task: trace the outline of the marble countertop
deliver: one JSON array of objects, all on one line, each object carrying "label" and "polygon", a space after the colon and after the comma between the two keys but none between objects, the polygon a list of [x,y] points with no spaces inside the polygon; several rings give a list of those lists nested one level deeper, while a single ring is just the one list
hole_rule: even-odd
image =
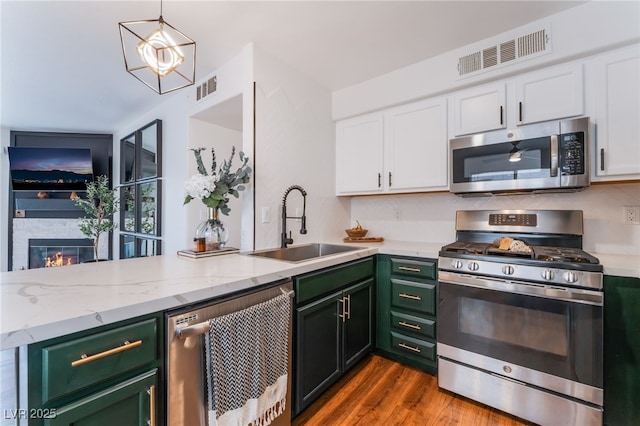
[{"label": "marble countertop", "polygon": [[[379,253],[386,254],[437,258],[439,249],[445,244],[410,242],[386,241],[382,243],[352,244],[358,246],[358,250],[297,263],[292,263],[241,254],[230,254],[199,259],[192,259],[170,254],[160,256],[67,266],[59,268],[4,272],[0,273],[0,351],[80,331],[155,312],[177,308],[186,304],[213,298]],[[640,263],[637,256],[597,256],[605,267],[605,274],[640,277]]]}]

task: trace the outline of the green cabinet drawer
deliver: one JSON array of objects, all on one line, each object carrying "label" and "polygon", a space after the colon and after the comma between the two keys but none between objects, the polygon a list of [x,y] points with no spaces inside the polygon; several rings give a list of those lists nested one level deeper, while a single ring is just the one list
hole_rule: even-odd
[{"label": "green cabinet drawer", "polygon": [[106,331],[69,341],[42,348],[42,403],[74,392],[78,390],[115,377],[122,373],[135,369],[155,361],[158,356],[157,331],[157,324],[155,318],[137,323]]},{"label": "green cabinet drawer", "polygon": [[435,339],[436,335],[436,324],[435,320],[428,319],[406,314],[401,312],[391,311],[390,315],[391,317],[391,327],[403,333],[408,333],[423,338],[430,338]]},{"label": "green cabinet drawer", "polygon": [[77,426],[81,425],[102,426],[110,425],[129,426],[157,425],[160,414],[157,405],[157,388],[158,380],[156,369],[129,379],[83,398],[68,405],[51,410],[51,418],[44,421],[44,426]]},{"label": "green cabinet drawer", "polygon": [[313,273],[294,278],[294,287],[296,294],[296,300],[298,304],[314,299],[320,296],[329,294],[342,288],[350,284],[365,280],[374,275],[374,262],[372,257],[371,257]]},{"label": "green cabinet drawer", "polygon": [[391,273],[395,275],[400,274],[410,277],[432,279],[432,280],[436,279],[437,268],[436,263],[437,262],[417,260],[397,258],[390,258],[391,266]]},{"label": "green cabinet drawer", "polygon": [[391,332],[391,337],[392,349],[396,352],[400,352],[412,358],[424,361],[436,362],[436,346],[435,342],[427,341],[413,338],[399,333]]},{"label": "green cabinet drawer", "polygon": [[391,278],[391,305],[397,307],[412,310],[431,315],[435,315],[436,311],[436,283],[422,283]]}]

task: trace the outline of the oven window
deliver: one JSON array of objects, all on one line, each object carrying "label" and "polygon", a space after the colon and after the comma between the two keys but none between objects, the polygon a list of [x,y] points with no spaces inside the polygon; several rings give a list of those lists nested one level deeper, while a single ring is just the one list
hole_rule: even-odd
[{"label": "oven window", "polygon": [[470,352],[597,387],[602,387],[603,349],[603,307],[599,306],[494,290],[444,282],[439,282],[439,304],[437,325],[438,342]]},{"label": "oven window", "polygon": [[453,158],[453,183],[492,181],[518,180],[546,178],[551,176],[550,137],[532,139],[465,148],[455,149],[452,154]]},{"label": "oven window", "polygon": [[568,337],[567,312],[561,313],[547,312],[464,297],[460,297],[460,318],[459,322],[460,332],[470,335],[508,344],[565,357],[568,355]]}]

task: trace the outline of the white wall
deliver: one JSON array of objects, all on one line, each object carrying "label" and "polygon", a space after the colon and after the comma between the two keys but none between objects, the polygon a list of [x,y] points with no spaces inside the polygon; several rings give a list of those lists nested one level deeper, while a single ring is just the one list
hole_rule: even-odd
[{"label": "white wall", "polygon": [[[334,126],[331,120],[331,93],[320,85],[255,47],[256,109],[256,249],[280,246],[282,196],[288,187],[295,184],[303,187],[307,193],[307,235],[300,235],[300,221],[289,220],[287,226],[292,232],[294,244],[340,238],[349,223],[349,200],[335,197],[335,165]],[[288,215],[295,216],[296,208],[302,208],[302,198],[298,191],[293,191],[287,199]],[[272,221],[263,224],[261,214],[263,208],[269,208]]]},{"label": "white wall", "polygon": [[[463,198],[447,193],[357,197],[352,199],[351,210],[353,220],[357,219],[369,231],[368,236],[379,236],[389,240],[418,241],[445,244],[455,241],[455,214],[457,210],[503,209],[582,210],[584,221],[583,248],[589,252],[607,254],[633,254],[640,255],[640,225],[623,224],[623,206],[640,205],[640,183],[623,184],[593,185],[581,192],[560,194],[545,194],[487,197]],[[402,219],[395,219],[398,214]]]},{"label": "white wall", "polygon": [[[208,137],[199,131],[191,131],[191,125],[194,121],[190,117],[225,100],[243,93],[246,86],[247,74],[244,69],[249,68],[251,51],[246,49],[226,64],[211,74],[218,77],[217,91],[200,101],[196,101],[196,87],[190,87],[159,99],[161,103],[152,110],[118,126],[119,130],[114,135],[114,158],[118,159],[120,155],[119,140],[153,120],[160,118],[163,122],[162,158],[162,241],[164,254],[173,254],[182,249],[192,248],[193,235],[201,217],[201,208],[196,200],[185,206],[183,205],[185,194],[184,183],[189,176],[196,172],[195,160],[189,148],[203,146],[211,142]],[[114,257],[118,256],[118,234],[114,242]],[[119,182],[119,171],[115,166],[114,174],[115,182]],[[207,76],[196,83],[200,83],[211,76]],[[116,159],[113,164],[120,164]]]},{"label": "white wall", "polygon": [[[422,98],[450,92],[462,88],[501,78],[599,52],[640,40],[640,2],[619,2],[597,1],[587,3],[550,17],[471,45],[466,46],[355,85],[333,92],[332,96],[333,118],[337,120],[353,116]],[[525,34],[527,30],[536,31],[545,23],[551,23],[551,35],[552,53],[533,59],[465,78],[459,78],[457,70],[458,58],[477,49],[482,49],[493,43]]]},{"label": "white wall", "polygon": [[[191,148],[205,147],[206,149],[200,153],[205,167],[209,170],[211,165],[211,148],[215,148],[217,167],[219,168],[225,159],[228,159],[231,153],[232,147],[236,146],[236,154],[233,160],[233,170],[237,169],[240,163],[238,152],[242,149],[242,132],[236,131],[197,119],[191,118],[189,122],[189,139],[192,143],[196,142],[200,144]],[[242,198],[230,197],[229,207],[231,211],[228,216],[220,215],[220,220],[230,232],[227,246],[239,248],[241,241],[241,224]],[[192,200],[193,208],[189,209],[189,223],[201,222],[207,219],[207,208],[198,200]],[[188,176],[198,173],[193,152],[189,151],[188,158],[192,160],[188,169]]]}]

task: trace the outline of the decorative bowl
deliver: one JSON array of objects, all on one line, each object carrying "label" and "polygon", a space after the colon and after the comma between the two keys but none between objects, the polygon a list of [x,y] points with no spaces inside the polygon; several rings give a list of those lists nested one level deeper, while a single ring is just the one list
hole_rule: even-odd
[{"label": "decorative bowl", "polygon": [[359,238],[363,237],[367,234],[368,230],[366,229],[345,229],[345,231],[350,238]]}]

